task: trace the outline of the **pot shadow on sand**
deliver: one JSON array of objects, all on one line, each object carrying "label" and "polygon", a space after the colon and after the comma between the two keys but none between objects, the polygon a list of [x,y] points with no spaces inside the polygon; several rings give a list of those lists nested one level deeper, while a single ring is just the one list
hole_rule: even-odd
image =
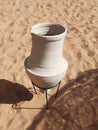
[{"label": "pot shadow on sand", "polygon": [[43,110],[42,109],[32,122],[32,124],[25,130],[98,130],[98,69],[93,69],[95,70],[89,70],[82,73],[75,79],[68,81],[68,83],[61,89],[60,90],[58,94],[58,97],[55,99],[54,95],[50,98],[49,103],[50,108],[47,111],[45,106]]},{"label": "pot shadow on sand", "polygon": [[28,101],[32,99],[33,98],[33,94],[29,92],[27,88],[24,86],[17,83],[14,83],[10,81],[4,79],[0,79],[0,104],[16,104],[22,101]]}]

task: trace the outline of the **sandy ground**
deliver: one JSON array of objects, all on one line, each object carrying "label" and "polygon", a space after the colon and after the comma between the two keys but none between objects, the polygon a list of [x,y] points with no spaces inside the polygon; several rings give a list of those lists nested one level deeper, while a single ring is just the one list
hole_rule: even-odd
[{"label": "sandy ground", "polygon": [[[98,1],[96,0],[0,0],[0,130],[98,130]],[[49,99],[50,109],[46,112],[44,94],[38,92],[38,95],[33,94],[29,91],[34,91],[31,89],[32,85],[24,69],[24,59],[30,54],[31,46],[31,42],[30,27],[35,24],[40,22],[54,22],[59,23],[63,25],[68,28],[68,32],[65,40],[64,47],[64,57],[68,60],[69,66],[67,74],[62,81],[60,91],[58,97],[55,99],[53,95],[55,90],[50,91]]]}]

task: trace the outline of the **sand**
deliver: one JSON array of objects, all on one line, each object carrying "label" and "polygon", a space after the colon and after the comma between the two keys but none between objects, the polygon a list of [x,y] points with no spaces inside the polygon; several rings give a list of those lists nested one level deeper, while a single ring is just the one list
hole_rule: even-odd
[{"label": "sand", "polygon": [[[5,0],[0,1],[0,130],[97,130],[98,128],[98,1],[96,0]],[[63,53],[69,64],[69,68],[67,74],[62,81],[59,94],[56,100],[54,96],[55,89],[51,90],[51,91],[48,97],[49,101],[50,109],[46,111],[45,100],[45,95],[38,91],[37,95],[33,93],[32,85],[24,69],[24,59],[30,54],[31,48],[31,42],[30,27],[35,24],[40,22],[52,22],[59,23],[63,25],[68,28],[68,32],[66,37],[64,43]]]}]

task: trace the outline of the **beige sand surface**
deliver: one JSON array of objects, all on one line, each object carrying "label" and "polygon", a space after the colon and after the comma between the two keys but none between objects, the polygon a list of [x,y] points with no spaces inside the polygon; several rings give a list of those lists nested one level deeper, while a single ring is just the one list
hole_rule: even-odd
[{"label": "beige sand surface", "polygon": [[[98,130],[98,0],[0,0],[0,130]],[[30,93],[32,85],[24,70],[24,59],[30,54],[31,44],[30,27],[39,22],[56,22],[68,27],[68,31],[64,45],[64,57],[68,60],[69,64],[69,68],[67,74],[64,78],[61,85],[61,89],[57,99],[55,100],[53,94],[55,90],[52,90],[49,97],[50,108],[47,112],[45,108],[45,103],[44,94],[38,92],[38,95],[32,94]],[[19,109],[13,109],[17,107]]]}]

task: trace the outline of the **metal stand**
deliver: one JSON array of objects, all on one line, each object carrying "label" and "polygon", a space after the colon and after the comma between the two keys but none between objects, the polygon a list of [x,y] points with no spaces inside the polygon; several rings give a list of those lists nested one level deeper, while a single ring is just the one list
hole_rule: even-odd
[{"label": "metal stand", "polygon": [[35,94],[37,94],[36,86],[37,87],[40,89],[44,89],[45,90],[46,98],[46,105],[48,110],[49,108],[48,99],[47,95],[48,97],[48,91],[47,93],[48,89],[53,89],[51,88],[57,87],[56,94],[55,92],[55,96],[56,98],[59,91],[59,89],[61,82],[61,81],[57,84],[54,86],[50,88],[51,87],[47,88],[40,87],[35,84],[31,81],[34,89]]},{"label": "metal stand", "polygon": [[34,90],[35,94],[37,94],[37,91],[35,87],[35,85],[31,80]]}]

